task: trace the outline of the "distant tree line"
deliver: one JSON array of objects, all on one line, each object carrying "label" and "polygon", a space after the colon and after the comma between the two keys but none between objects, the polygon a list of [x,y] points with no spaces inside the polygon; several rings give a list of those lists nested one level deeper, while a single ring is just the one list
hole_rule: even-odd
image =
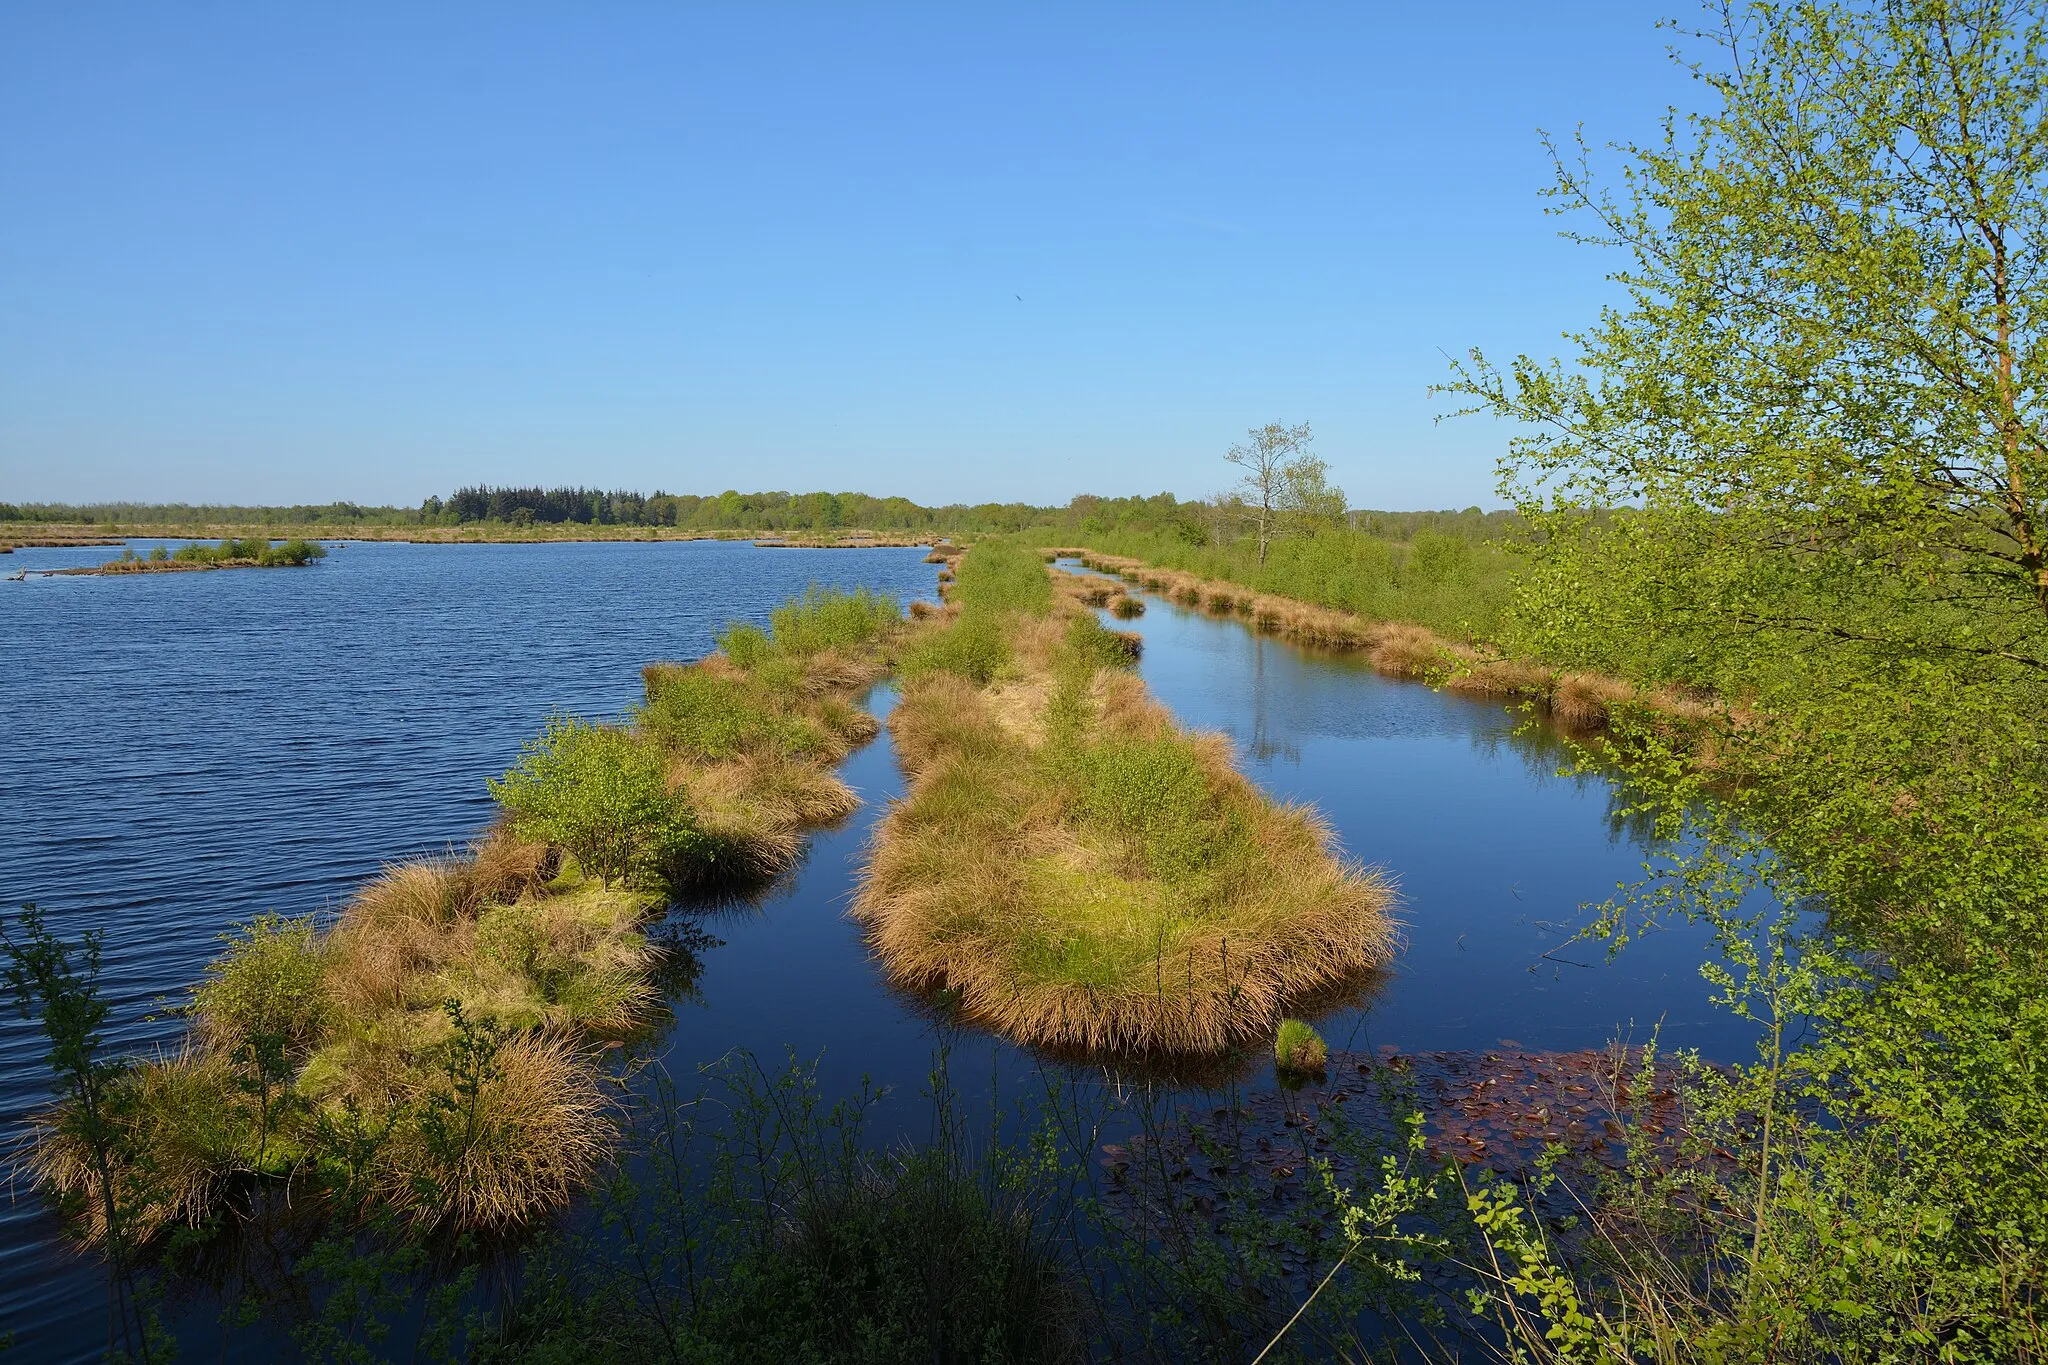
[{"label": "distant tree line", "polygon": [[[330,527],[560,524],[663,527],[708,531],[827,531],[846,529],[904,532],[979,533],[1043,530],[1078,539],[1141,532],[1175,537],[1192,545],[1217,546],[1256,534],[1256,512],[1236,490],[1199,500],[1180,500],[1170,493],[1121,497],[1079,494],[1064,505],[1039,506],[1020,502],[925,506],[902,497],[880,497],[858,492],[737,492],[704,495],[567,487],[498,487],[479,484],[407,508],[351,503],[272,505],[101,503],[0,503],[0,523],[86,525],[109,527]],[[1296,532],[1351,530],[1376,539],[1406,541],[1423,531],[1474,541],[1499,538],[1517,518],[1513,512],[1453,511],[1387,512],[1344,508],[1341,491],[1312,506],[1293,496],[1290,527]]]}]

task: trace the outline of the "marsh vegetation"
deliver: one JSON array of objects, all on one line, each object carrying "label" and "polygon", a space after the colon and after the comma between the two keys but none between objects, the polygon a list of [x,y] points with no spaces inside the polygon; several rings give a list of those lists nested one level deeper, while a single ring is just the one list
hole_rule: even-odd
[{"label": "marsh vegetation", "polygon": [[879,830],[854,908],[893,978],[956,999],[964,1016],[1030,1044],[1113,1051],[1211,1054],[1269,1032],[1287,1002],[1379,966],[1392,952],[1391,889],[1381,877],[1345,860],[1313,811],[1271,801],[1234,768],[1227,740],[1184,732],[1127,669],[1133,648],[1056,592],[1038,555],[1004,542],[982,542],[963,560],[949,619],[903,656],[903,695],[889,723],[912,787]]},{"label": "marsh vegetation", "polygon": [[78,574],[120,574],[253,567],[304,567],[328,555],[325,546],[296,537],[275,544],[267,537],[229,538],[212,545],[193,543],[172,550],[160,544],[143,557],[128,549],[118,558],[95,568],[54,571]]}]

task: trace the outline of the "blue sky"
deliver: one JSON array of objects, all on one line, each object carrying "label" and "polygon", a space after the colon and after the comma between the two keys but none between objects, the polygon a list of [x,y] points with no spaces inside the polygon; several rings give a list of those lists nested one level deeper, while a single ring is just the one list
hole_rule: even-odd
[{"label": "blue sky", "polygon": [[850,488],[920,499],[1063,501],[1076,492],[1206,494],[1228,482],[1220,454],[1250,424],[1307,421],[1354,506],[1489,506],[1504,429],[1476,418],[1438,425],[1430,386],[1465,347],[1550,354],[1610,296],[1603,253],[1561,242],[1537,195],[1549,176],[1537,129],[1639,139],[1699,88],[1668,62],[1656,10],[1638,5],[552,5],[107,5],[11,4],[0,69],[0,499],[407,502],[471,481],[570,483],[677,490]]}]

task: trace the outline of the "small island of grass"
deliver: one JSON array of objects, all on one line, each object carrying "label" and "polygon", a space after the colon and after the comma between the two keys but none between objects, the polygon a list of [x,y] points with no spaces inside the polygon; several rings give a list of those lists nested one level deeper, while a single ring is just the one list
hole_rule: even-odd
[{"label": "small island of grass", "polygon": [[943,626],[904,650],[902,699],[889,721],[912,788],[885,820],[872,848],[855,908],[890,974],[912,989],[947,989],[965,1017],[1033,1045],[1094,1050],[1211,1054],[1269,1033],[1288,1004],[1360,976],[1392,953],[1391,891],[1381,876],[1342,860],[1314,811],[1273,801],[1235,769],[1227,740],[1183,731],[1126,668],[1134,646],[1054,588],[1037,554],[989,541],[964,557]]},{"label": "small island of grass", "polygon": [[274,544],[267,538],[224,539],[216,544],[192,543],[173,551],[161,544],[142,556],[127,548],[119,558],[98,566],[50,571],[59,575],[114,575],[240,568],[304,567],[327,556],[328,550],[318,543],[295,538]]}]

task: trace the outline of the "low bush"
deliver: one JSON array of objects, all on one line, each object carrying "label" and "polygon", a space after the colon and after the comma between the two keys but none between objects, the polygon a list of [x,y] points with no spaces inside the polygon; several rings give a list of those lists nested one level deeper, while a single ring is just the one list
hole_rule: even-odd
[{"label": "low bush", "polygon": [[209,967],[205,980],[193,990],[192,1010],[212,1042],[230,1051],[256,1040],[273,1040],[289,1049],[304,1046],[317,1034],[330,1008],[325,989],[326,958],[309,917],[290,919],[267,913],[247,923],[238,934],[222,936],[229,949]]},{"label": "low bush", "polygon": [[687,799],[670,791],[662,751],[629,731],[555,715],[541,734],[525,746],[520,761],[501,778],[489,782],[490,790],[519,834],[561,845],[587,874],[594,875],[608,888],[614,882],[659,879],[664,868],[685,857],[701,840]]},{"label": "low bush", "polygon": [[829,648],[853,648],[873,643],[903,618],[900,606],[893,596],[875,593],[864,587],[849,592],[812,586],[801,596],[771,611],[771,638],[776,649],[793,655],[810,655]]},{"label": "low bush", "polygon": [[906,680],[937,673],[949,673],[983,686],[996,677],[1009,662],[1011,654],[1007,629],[999,617],[975,616],[960,619],[947,628],[928,635],[908,647],[899,658],[899,671]]},{"label": "low bush", "polygon": [[[815,754],[825,746],[821,728],[807,717],[787,713],[773,694],[744,674],[702,666],[645,670],[646,698],[638,714],[640,724],[670,750],[698,759],[723,759],[762,749],[797,755]],[[736,643],[744,654],[753,654],[753,637],[743,636]],[[767,638],[752,627],[741,627],[763,641]]]}]

